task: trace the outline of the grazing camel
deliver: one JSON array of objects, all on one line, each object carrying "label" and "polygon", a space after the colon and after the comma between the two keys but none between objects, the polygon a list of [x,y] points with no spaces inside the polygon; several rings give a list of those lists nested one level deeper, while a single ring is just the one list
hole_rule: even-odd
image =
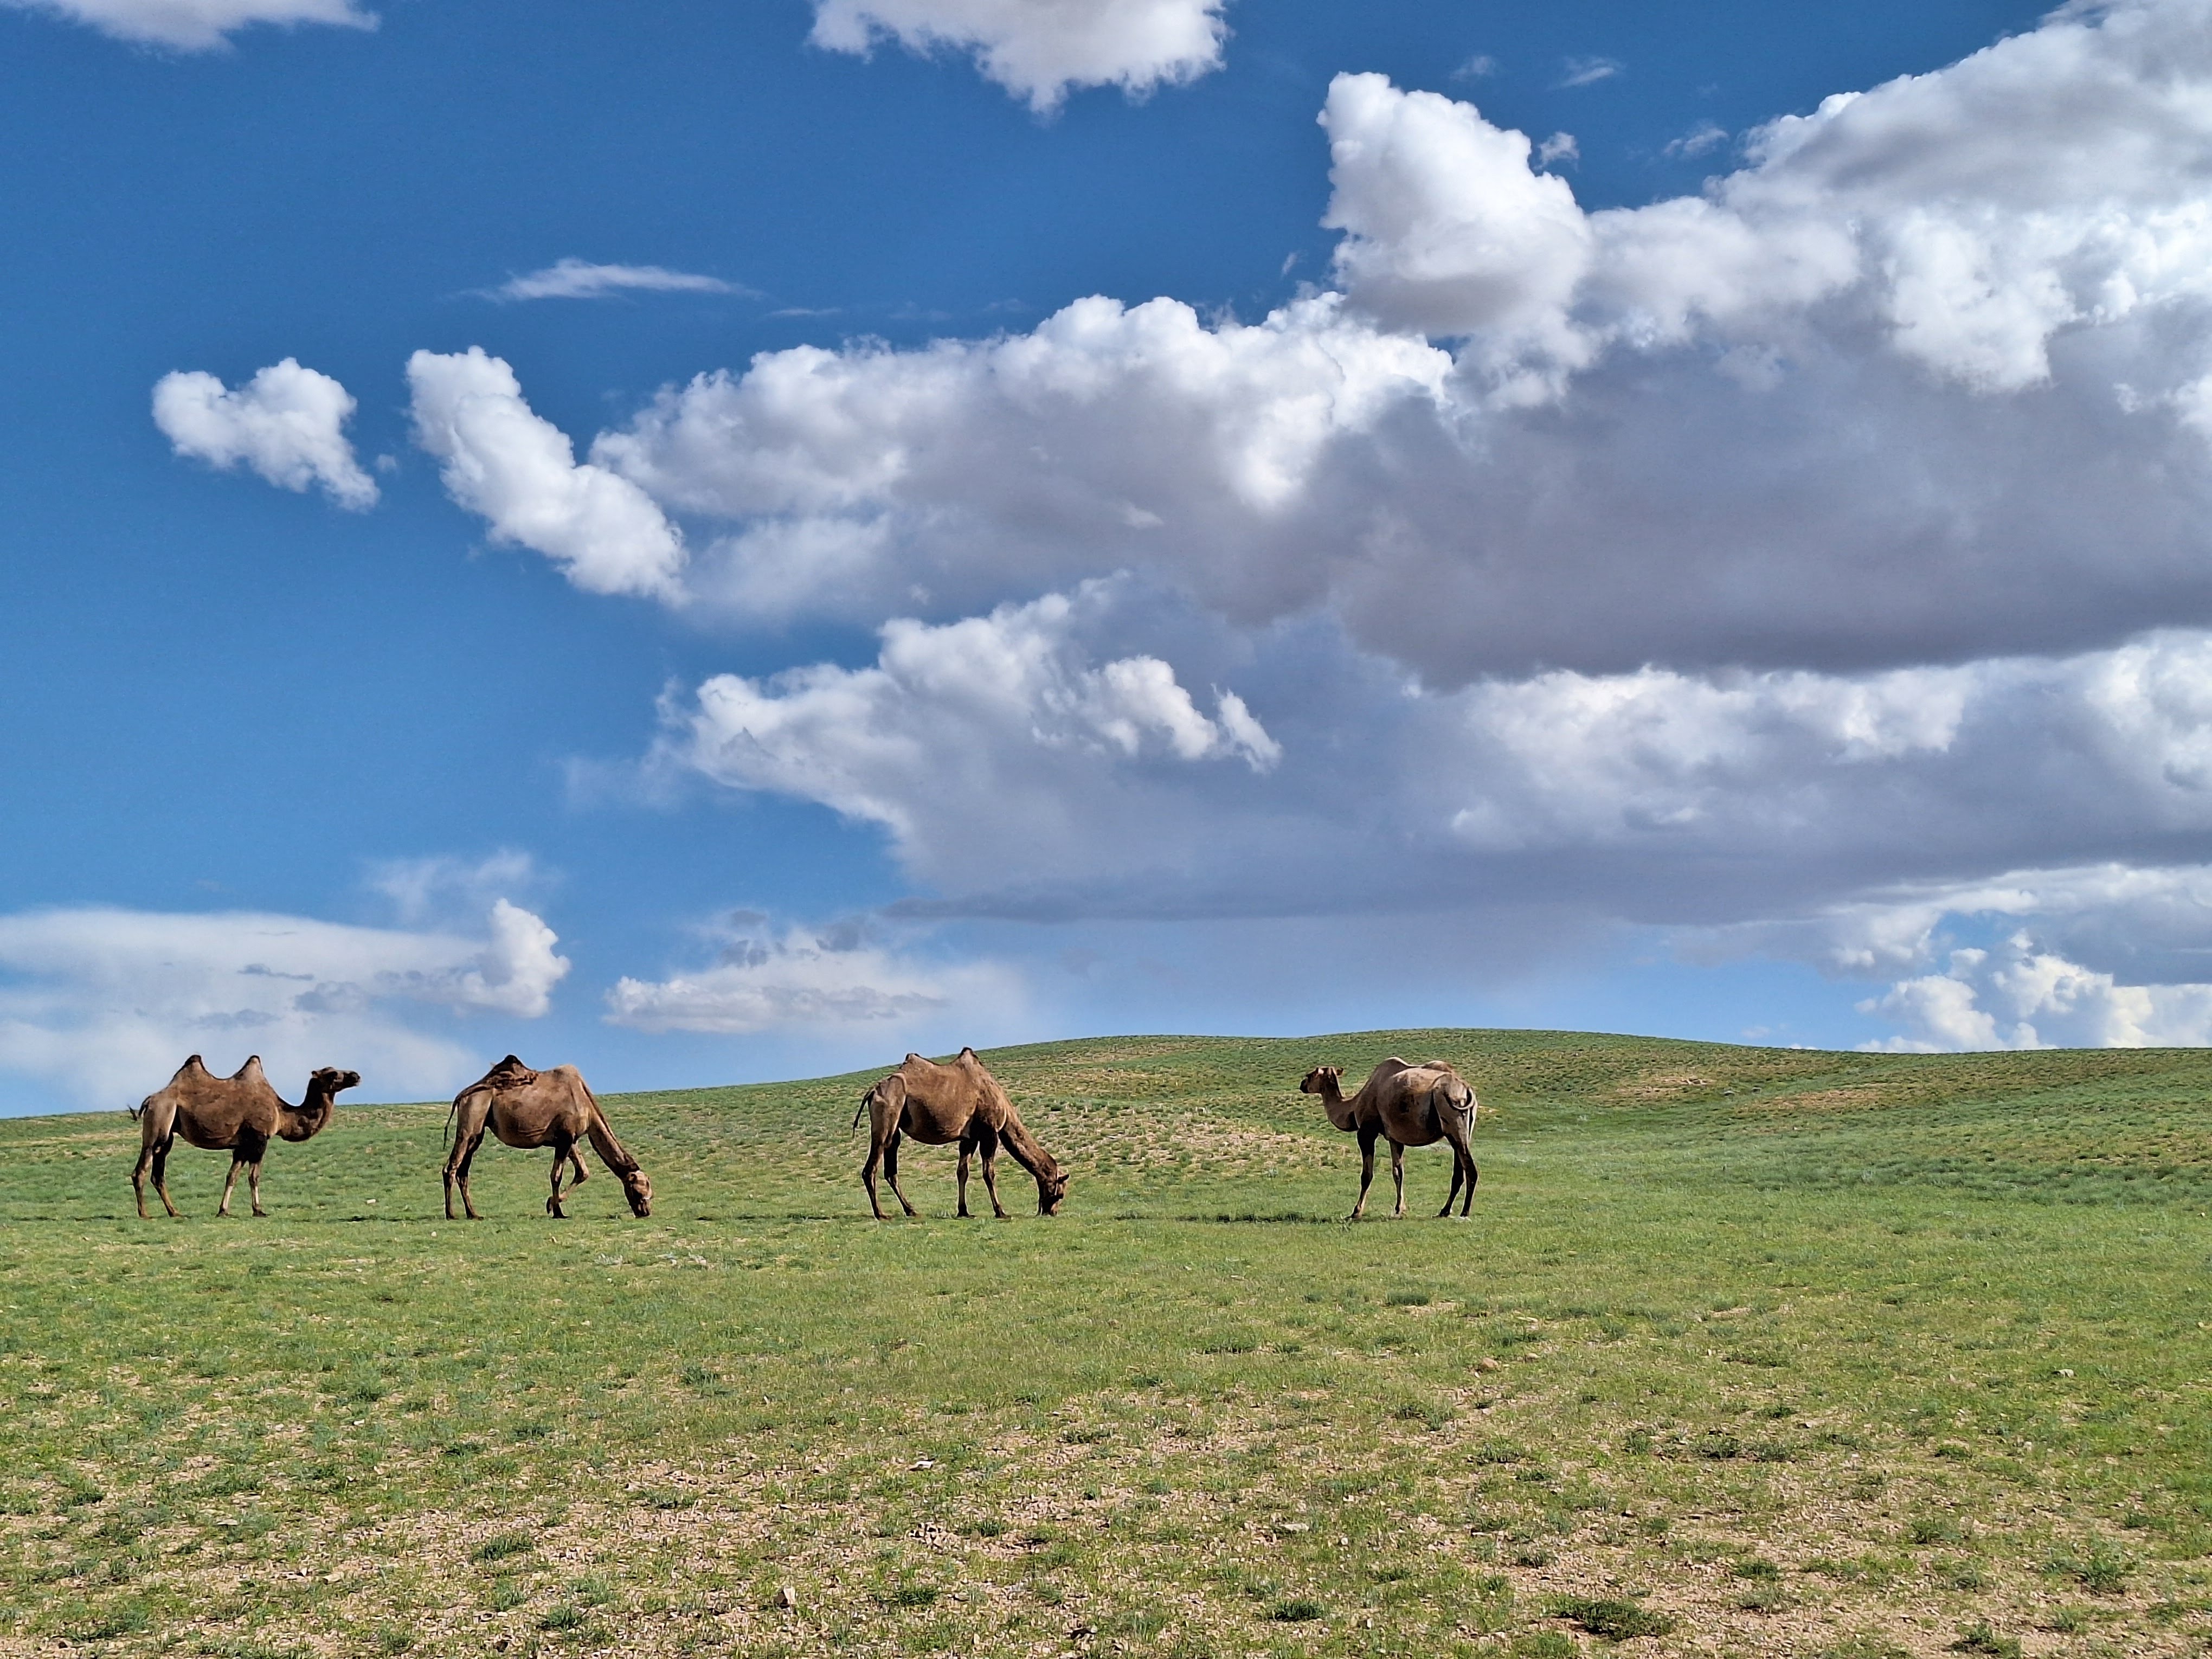
[{"label": "grazing camel", "polygon": [[872,1143],[862,1176],[876,1218],[886,1218],[879,1201],[875,1176],[879,1164],[907,1216],[917,1215],[898,1184],[897,1154],[902,1134],[925,1145],[958,1144],[958,1216],[969,1216],[966,1196],[971,1154],[980,1150],[984,1182],[997,1218],[1008,1218],[995,1187],[995,1157],[1001,1145],[1036,1180],[1040,1215],[1056,1214],[1068,1187],[1068,1176],[1024,1126],[1005,1091],[970,1048],[964,1048],[951,1063],[941,1066],[909,1052],[900,1067],[864,1092],[852,1127],[857,1128],[863,1115],[872,1121]]},{"label": "grazing camel", "polygon": [[1376,1139],[1387,1137],[1392,1145],[1392,1170],[1396,1189],[1395,1217],[1404,1217],[1403,1154],[1405,1148],[1449,1141],[1455,1158],[1451,1186],[1440,1216],[1449,1216],[1465,1181],[1461,1214],[1469,1213],[1478,1175],[1468,1139],[1478,1111],[1474,1093],[1447,1062],[1433,1061],[1413,1066],[1393,1056],[1379,1063],[1358,1093],[1347,1100],[1340,1091],[1341,1068],[1326,1066],[1311,1070],[1300,1084],[1301,1092],[1319,1095],[1334,1127],[1358,1134],[1363,1157],[1361,1190],[1350,1219],[1361,1219],[1373,1177]]},{"label": "grazing camel", "polygon": [[188,1057],[165,1087],[147,1097],[131,1114],[142,1126],[142,1149],[132,1177],[139,1217],[149,1219],[144,1194],[148,1173],[170,1218],[179,1215],[166,1188],[167,1158],[179,1134],[191,1146],[234,1152],[217,1214],[228,1217],[240,1168],[246,1170],[252,1216],[266,1215],[258,1195],[262,1161],[271,1137],[295,1142],[307,1140],[326,1126],[332,1115],[336,1093],[359,1085],[359,1073],[325,1066],[311,1074],[303,1103],[295,1109],[282,1100],[266,1079],[258,1055],[251,1056],[232,1078],[216,1078],[207,1070],[200,1054]]},{"label": "grazing camel", "polygon": [[576,1144],[587,1137],[608,1168],[618,1176],[633,1212],[641,1218],[651,1214],[652,1186],[648,1177],[617,1140],[595,1097],[575,1068],[563,1065],[541,1072],[531,1069],[511,1054],[456,1097],[448,1117],[454,1132],[443,1173],[447,1219],[454,1219],[453,1196],[457,1182],[467,1218],[478,1219],[469,1191],[469,1170],[488,1127],[504,1144],[520,1149],[552,1147],[551,1191],[544,1207],[550,1216],[563,1219],[563,1164],[574,1169],[569,1191],[588,1178]]}]

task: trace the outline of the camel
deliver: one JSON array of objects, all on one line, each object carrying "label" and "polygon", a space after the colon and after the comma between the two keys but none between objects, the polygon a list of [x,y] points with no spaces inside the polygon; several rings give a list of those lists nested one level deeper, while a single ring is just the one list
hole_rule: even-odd
[{"label": "camel", "polygon": [[900,1139],[903,1134],[923,1145],[958,1144],[958,1217],[968,1217],[967,1188],[971,1153],[981,1151],[983,1178],[997,1219],[1009,1218],[995,1188],[995,1158],[1000,1145],[1036,1179],[1039,1215],[1056,1214],[1067,1189],[1069,1177],[1024,1126],[1005,1091],[969,1048],[964,1048],[951,1063],[941,1066],[910,1052],[900,1067],[864,1092],[852,1127],[857,1129],[862,1116],[871,1117],[872,1139],[862,1176],[876,1219],[888,1219],[880,1205],[875,1177],[879,1164],[907,1217],[918,1214],[899,1186],[897,1160]]},{"label": "camel", "polygon": [[1340,1067],[1316,1066],[1301,1081],[1300,1092],[1320,1095],[1334,1127],[1358,1135],[1364,1158],[1359,1196],[1349,1219],[1362,1218],[1374,1174],[1375,1143],[1378,1137],[1389,1139],[1392,1147],[1392,1170],[1396,1189],[1395,1218],[1406,1215],[1402,1155],[1406,1147],[1449,1141],[1455,1158],[1451,1187],[1439,1217],[1449,1217],[1465,1182],[1462,1216],[1469,1214],[1478,1174],[1468,1141],[1478,1109],[1474,1093],[1446,1061],[1431,1061],[1415,1066],[1393,1056],[1379,1062],[1359,1092],[1347,1100],[1340,1091]]},{"label": "camel", "polygon": [[311,1074],[303,1103],[296,1109],[283,1102],[268,1082],[258,1055],[251,1056],[232,1078],[220,1079],[209,1073],[199,1054],[188,1058],[161,1090],[146,1097],[130,1115],[142,1125],[142,1149],[132,1177],[139,1217],[149,1219],[143,1194],[149,1169],[155,1188],[171,1218],[179,1215],[166,1188],[166,1161],[179,1134],[191,1146],[210,1150],[230,1150],[234,1155],[217,1215],[228,1217],[234,1185],[241,1166],[246,1170],[252,1216],[266,1216],[258,1194],[262,1161],[271,1137],[295,1142],[309,1139],[330,1122],[337,1092],[359,1085],[359,1073],[324,1066]]},{"label": "camel", "polygon": [[457,1182],[467,1218],[478,1219],[469,1191],[469,1170],[488,1127],[501,1142],[519,1149],[552,1147],[551,1191],[544,1208],[555,1218],[564,1218],[563,1164],[573,1167],[574,1176],[567,1190],[582,1184],[589,1174],[577,1150],[578,1142],[587,1138],[608,1168],[618,1176],[633,1212],[641,1218],[651,1213],[652,1185],[647,1176],[617,1140],[597,1100],[576,1069],[566,1065],[536,1072],[511,1054],[456,1097],[447,1119],[454,1132],[443,1173],[447,1219],[454,1219],[453,1196]]}]

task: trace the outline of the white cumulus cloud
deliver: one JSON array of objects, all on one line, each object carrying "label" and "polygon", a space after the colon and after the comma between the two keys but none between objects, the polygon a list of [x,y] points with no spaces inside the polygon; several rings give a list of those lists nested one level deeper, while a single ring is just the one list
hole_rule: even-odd
[{"label": "white cumulus cloud", "polygon": [[1043,112],[1057,106],[1071,88],[1116,84],[1133,95],[1192,81],[1218,67],[1226,28],[1221,16],[1226,0],[815,0],[814,43],[834,50],[863,54],[884,37],[920,53],[945,49],[972,54],[983,74]]},{"label": "white cumulus cloud", "polygon": [[2009,935],[1993,949],[1966,948],[1951,952],[1945,971],[1899,981],[1884,994],[1862,1004],[1860,1009],[1902,1024],[1906,1034],[1868,1046],[1901,1052],[2087,1047],[2138,1048],[2212,1045],[2212,983],[2123,984],[2112,974],[2083,966],[2040,946],[2026,931]]},{"label": "white cumulus cloud", "polygon": [[214,50],[225,45],[232,33],[255,24],[289,26],[308,23],[368,29],[376,27],[377,18],[349,0],[0,0],[0,4],[48,12],[88,25],[121,40],[188,51]]},{"label": "white cumulus cloud", "polygon": [[1095,661],[1085,639],[1111,607],[1112,594],[1098,590],[1054,596],[940,627],[901,619],[885,625],[878,662],[855,670],[823,663],[761,680],[721,674],[702,684],[690,701],[669,705],[657,763],[696,771],[721,784],[817,801],[848,817],[883,825],[911,868],[960,883],[1066,879],[1071,858],[1092,876],[1110,863],[1141,869],[1156,859],[1178,860],[1174,824],[1190,811],[1173,774],[1204,762],[1236,761],[1248,778],[1261,778],[1282,760],[1282,748],[1236,692],[1214,690],[1209,715],[1161,659],[1139,655]]},{"label": "white cumulus cloud", "polygon": [[480,1057],[410,1016],[425,1010],[534,1018],[547,1012],[550,990],[569,970],[551,930],[536,915],[501,899],[494,903],[479,934],[366,927],[263,913],[174,914],[103,908],[43,910],[0,916],[0,1069],[32,1075],[89,1104],[123,1104],[158,1087],[189,1053],[200,1052],[226,1073],[250,1053],[261,1053],[274,1079],[295,1087],[315,1066],[337,1065],[360,1070],[369,1090],[381,1093],[447,1090],[480,1069]]},{"label": "white cumulus cloud", "polygon": [[654,503],[632,483],[593,464],[577,465],[568,437],[532,410],[507,362],[472,347],[459,355],[416,351],[407,366],[417,443],[441,462],[441,478],[456,503],[485,519],[495,541],[526,545],[553,560],[576,586],[592,592],[673,596],[686,554],[683,538]]},{"label": "white cumulus cloud", "polygon": [[742,523],[701,560],[691,589],[724,605],[778,614],[826,609],[879,619],[924,581],[943,605],[981,607],[1013,586],[1063,585],[1133,565],[1169,562],[1228,604],[1279,582],[1315,597],[1312,562],[1272,557],[1278,542],[1325,538],[1339,526],[1314,519],[1310,495],[1330,448],[1346,434],[1369,431],[1405,402],[1441,397],[1451,360],[1426,343],[1345,321],[1331,300],[1297,304],[1255,325],[1206,324],[1191,307],[1164,299],[1133,307],[1096,297],[1073,303],[1028,334],[902,352],[869,346],[763,353],[744,376],[712,374],[662,394],[625,429],[600,434],[592,457],[678,513]]},{"label": "white cumulus cloud", "polygon": [[1691,196],[1592,213],[1516,133],[1463,102],[1364,74],[1339,76],[1327,98],[1340,293],[1307,296],[1257,321],[1205,318],[1176,300],[1083,299],[1025,333],[896,349],[870,343],[779,350],[668,390],[591,446],[591,462],[635,484],[685,530],[695,555],[666,591],[752,618],[947,619],[1127,570],[1166,583],[1238,626],[1328,612],[1361,645],[1443,686],[1553,667],[1607,674],[1647,663],[1852,670],[2100,647],[2158,624],[2212,619],[2212,568],[2201,556],[2212,477],[2212,2],[2136,0],[2074,9],[1946,69],[1836,99],[1749,134],[1745,164]]},{"label": "white cumulus cloud", "polygon": [[233,391],[205,372],[173,372],[156,383],[152,397],[153,417],[178,454],[205,461],[222,471],[244,464],[270,483],[300,493],[316,483],[340,507],[363,511],[378,501],[377,486],[358,464],[343,431],[357,404],[339,381],[288,358],[258,371],[250,381]]},{"label": "white cumulus cloud", "polygon": [[772,927],[758,915],[744,915],[724,933],[715,962],[657,981],[623,976],[605,997],[609,1023],[653,1032],[683,1031],[730,1035],[843,1028],[883,1028],[896,1035],[884,1044],[893,1048],[897,1036],[936,1027],[949,1015],[988,1008],[1000,1020],[1023,1000],[1018,978],[988,962],[930,963],[848,925],[827,929]]}]

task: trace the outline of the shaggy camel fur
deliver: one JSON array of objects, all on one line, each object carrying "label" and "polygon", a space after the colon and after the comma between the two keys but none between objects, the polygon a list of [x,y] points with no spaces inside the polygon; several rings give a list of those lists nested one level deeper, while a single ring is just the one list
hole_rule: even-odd
[{"label": "shaggy camel fur", "polygon": [[1056,1214],[1067,1188],[1068,1177],[1022,1123],[1009,1098],[970,1048],[964,1048],[951,1063],[941,1066],[909,1052],[899,1070],[884,1078],[863,1094],[853,1126],[856,1129],[863,1115],[872,1119],[872,1143],[862,1176],[876,1218],[887,1218],[880,1205],[875,1177],[879,1164],[907,1216],[917,1214],[898,1184],[898,1147],[902,1134],[923,1145],[958,1144],[958,1216],[969,1216],[966,1196],[971,1154],[980,1150],[984,1182],[997,1218],[1008,1218],[995,1187],[995,1157],[1001,1145],[1037,1182],[1039,1214]]},{"label": "shaggy camel fur", "polygon": [[234,1185],[241,1166],[247,1171],[252,1215],[266,1215],[258,1195],[262,1161],[271,1137],[295,1142],[310,1139],[330,1122],[337,1092],[360,1085],[359,1073],[327,1067],[312,1073],[302,1105],[295,1109],[282,1100],[266,1079],[258,1055],[251,1056],[232,1078],[216,1078],[207,1070],[200,1054],[188,1057],[164,1089],[147,1097],[131,1114],[142,1127],[142,1149],[132,1177],[139,1216],[149,1219],[143,1190],[149,1169],[156,1192],[171,1218],[179,1215],[166,1188],[167,1157],[179,1135],[196,1148],[231,1151],[234,1156],[217,1214],[228,1217]]},{"label": "shaggy camel fur", "polygon": [[469,1169],[488,1127],[503,1143],[520,1149],[552,1147],[551,1191],[544,1208],[550,1216],[564,1218],[562,1176],[564,1163],[574,1170],[569,1191],[588,1177],[576,1145],[587,1138],[608,1168],[617,1175],[635,1216],[650,1215],[652,1188],[649,1179],[614,1137],[601,1108],[578,1071],[564,1065],[539,1073],[510,1054],[455,1097],[448,1117],[454,1132],[444,1172],[446,1218],[454,1220],[453,1197],[457,1183],[467,1218],[477,1219],[469,1189]]},{"label": "shaggy camel fur", "polygon": [[1319,1095],[1334,1127],[1358,1135],[1364,1158],[1358,1199],[1350,1219],[1362,1218],[1374,1174],[1376,1139],[1387,1137],[1392,1146],[1392,1170],[1396,1189],[1395,1217],[1404,1217],[1403,1153],[1406,1147],[1449,1141],[1455,1158],[1451,1186],[1440,1216],[1449,1216],[1465,1181],[1462,1215],[1469,1213],[1478,1174],[1468,1141],[1478,1109],[1474,1093],[1447,1062],[1433,1061],[1413,1066],[1394,1056],[1380,1062],[1357,1095],[1346,1100],[1340,1090],[1341,1068],[1324,1066],[1310,1072],[1300,1085],[1301,1092]]}]

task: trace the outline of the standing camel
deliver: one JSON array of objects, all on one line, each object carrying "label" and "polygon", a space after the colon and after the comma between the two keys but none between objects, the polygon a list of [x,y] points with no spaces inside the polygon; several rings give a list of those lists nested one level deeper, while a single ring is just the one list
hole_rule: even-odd
[{"label": "standing camel", "polygon": [[995,1189],[995,1157],[1001,1144],[1037,1182],[1039,1214],[1056,1214],[1068,1187],[1068,1176],[1022,1123],[1007,1095],[968,1047],[951,1062],[941,1066],[909,1052],[900,1067],[864,1092],[853,1126],[855,1129],[865,1115],[872,1122],[872,1142],[862,1176],[876,1218],[887,1218],[879,1203],[876,1177],[878,1164],[908,1217],[917,1214],[898,1184],[897,1154],[902,1134],[923,1145],[958,1144],[958,1216],[969,1216],[966,1196],[971,1153],[981,1151],[983,1181],[998,1218],[1009,1218]]},{"label": "standing camel", "polygon": [[568,1191],[588,1178],[576,1145],[587,1137],[608,1168],[617,1175],[635,1215],[649,1216],[653,1188],[647,1176],[617,1140],[595,1097],[574,1067],[563,1065],[542,1072],[532,1070],[511,1054],[456,1097],[448,1116],[454,1133],[443,1173],[447,1219],[454,1219],[453,1198],[457,1183],[468,1219],[479,1218],[469,1195],[469,1170],[488,1127],[501,1142],[519,1149],[552,1147],[551,1191],[544,1208],[550,1216],[564,1219],[562,1177],[564,1163],[574,1170]]},{"label": "standing camel", "polygon": [[1469,1142],[1478,1109],[1474,1092],[1446,1061],[1431,1061],[1413,1066],[1394,1056],[1380,1062],[1356,1096],[1346,1099],[1340,1090],[1341,1068],[1323,1065],[1309,1073],[1300,1085],[1301,1092],[1319,1095],[1334,1127],[1358,1135],[1364,1160],[1358,1199],[1350,1219],[1362,1218],[1374,1174],[1376,1139],[1387,1137],[1392,1146],[1392,1170],[1396,1189],[1395,1218],[1405,1216],[1403,1155],[1405,1148],[1449,1141],[1455,1158],[1451,1186],[1440,1216],[1449,1216],[1465,1183],[1461,1215],[1469,1214],[1478,1174]]},{"label": "standing camel", "polygon": [[359,1073],[325,1066],[311,1074],[303,1103],[295,1109],[282,1100],[265,1078],[259,1056],[252,1056],[228,1079],[213,1076],[197,1053],[187,1059],[163,1089],[146,1097],[131,1114],[142,1127],[142,1148],[132,1177],[139,1217],[149,1219],[144,1194],[148,1173],[170,1218],[179,1215],[166,1188],[167,1158],[179,1134],[191,1146],[234,1152],[217,1215],[228,1217],[235,1182],[241,1166],[247,1171],[252,1216],[266,1215],[258,1194],[262,1161],[271,1137],[295,1142],[309,1139],[327,1125],[333,1113],[336,1093],[359,1085]]}]

